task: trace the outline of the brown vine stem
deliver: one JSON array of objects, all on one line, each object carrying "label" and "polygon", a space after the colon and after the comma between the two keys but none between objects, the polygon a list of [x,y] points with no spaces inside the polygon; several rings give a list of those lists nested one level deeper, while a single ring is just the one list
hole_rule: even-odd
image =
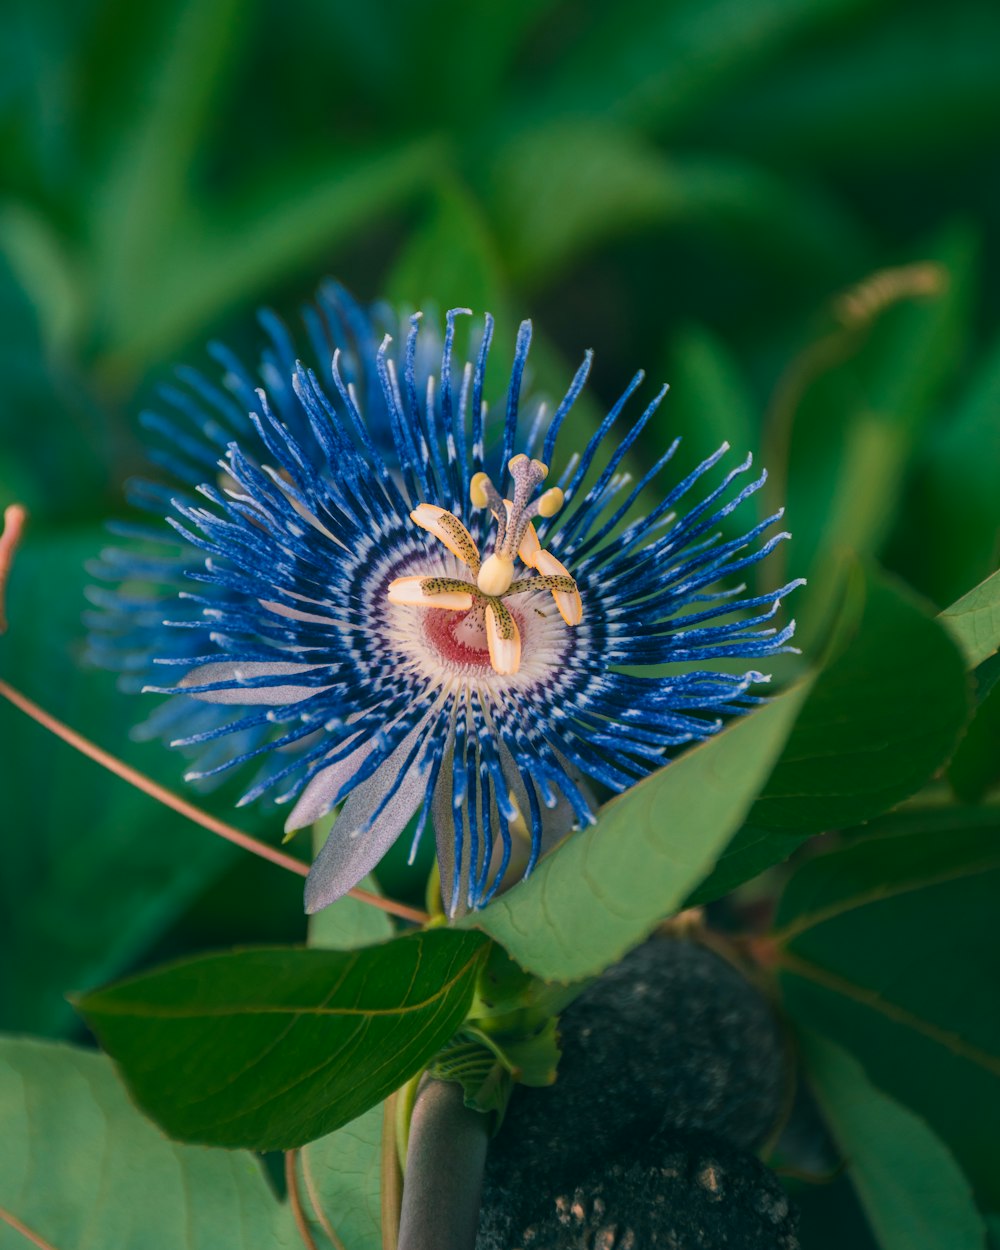
[{"label": "brown vine stem", "polygon": [[301,1202],[296,1165],[298,1151],[294,1150],[285,1151],[285,1173],[289,1202],[298,1232],[307,1250],[318,1250],[317,1243],[313,1237]]},{"label": "brown vine stem", "polygon": [[[308,875],[309,865],[210,815],[154,781],[101,748],[56,718],[0,678],[0,695],[43,727],[104,768],[157,801],[198,825],[256,855],[303,877]],[[349,892],[351,897],[399,917],[420,924],[426,923],[429,917],[424,911],[356,887]]]},{"label": "brown vine stem", "polygon": [[16,1216],[0,1207],[0,1219],[40,1250],[57,1250],[53,1245],[20,1221]]},{"label": "brown vine stem", "polygon": [[0,634],[6,632],[7,622],[5,607],[5,590],[14,555],[21,540],[27,518],[27,511],[21,504],[11,504],[4,510],[3,527],[0,537]]}]

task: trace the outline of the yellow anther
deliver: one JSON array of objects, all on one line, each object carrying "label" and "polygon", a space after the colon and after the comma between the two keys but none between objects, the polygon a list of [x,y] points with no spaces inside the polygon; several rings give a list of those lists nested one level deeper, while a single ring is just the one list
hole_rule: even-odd
[{"label": "yellow anther", "polygon": [[505,556],[493,554],[484,561],[479,571],[477,581],[478,588],[483,594],[493,597],[499,597],[506,593],[512,583],[514,575],[513,560]]},{"label": "yellow anther", "polygon": [[427,503],[421,503],[410,514],[410,518],[419,526],[438,538],[452,553],[475,572],[479,570],[479,551],[470,533],[460,520],[451,513],[441,507]]},{"label": "yellow anther", "polygon": [[546,518],[554,515],[563,507],[564,493],[559,487],[552,487],[544,492],[537,500],[537,511],[539,515]]},{"label": "yellow anther", "polygon": [[462,584],[451,579],[439,579],[412,576],[393,579],[388,588],[388,599],[395,604],[412,607],[430,607],[454,611],[465,611],[471,608],[473,603],[472,586],[466,591],[457,588]]},{"label": "yellow anther", "polygon": [[537,553],[541,550],[540,542],[533,525],[529,522],[526,528],[518,549],[518,556],[527,567],[533,567]]},{"label": "yellow anther", "polygon": [[[565,623],[570,626],[576,626],[582,621],[583,613],[582,599],[574,584],[574,590],[552,589],[551,593],[558,609]],[[569,578],[568,570],[555,556],[543,549],[536,554],[534,568],[545,577]]]},{"label": "yellow anther", "polygon": [[500,675],[512,675],[518,672],[520,666],[521,648],[520,634],[515,619],[500,601],[491,601],[486,605],[485,618],[486,633],[491,666]]},{"label": "yellow anther", "polygon": [[485,487],[489,480],[488,475],[482,471],[473,475],[470,484],[470,498],[473,505],[477,508],[484,508],[488,506],[489,500]]}]

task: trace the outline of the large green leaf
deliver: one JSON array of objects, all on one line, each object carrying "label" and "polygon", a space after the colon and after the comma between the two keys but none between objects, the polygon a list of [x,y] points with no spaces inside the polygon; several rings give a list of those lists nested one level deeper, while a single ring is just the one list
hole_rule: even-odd
[{"label": "large green leaf", "polygon": [[106,369],[132,368],[169,351],[239,301],[256,298],[260,290],[293,269],[311,262],[380,213],[384,214],[427,184],[439,162],[439,148],[433,141],[421,139],[356,156],[334,155],[253,176],[245,197],[232,204],[215,206],[177,228],[172,249],[160,262],[156,276],[157,300],[148,301],[141,316],[129,316],[111,325]]},{"label": "large green leaf", "polygon": [[847,1162],[848,1171],[883,1250],[983,1250],[986,1230],[974,1203],[970,1185],[946,1147],[920,1118],[871,1084],[861,1065],[848,1052],[826,1039],[805,1030],[800,1038],[810,1080],[828,1124]]},{"label": "large green leaf", "polygon": [[24,1250],[32,1238],[10,1223],[10,1217],[56,1250],[83,1250],[87,1247],[132,1247],[144,1250],[290,1250],[299,1244],[290,1210],[276,1200],[257,1159],[246,1153],[199,1148],[172,1143],[134,1108],[105,1056],[59,1044],[7,1038],[0,1043],[0,1250]]},{"label": "large green leaf", "polygon": [[862,595],[853,637],[821,673],[774,771],[752,811],[748,823],[758,827],[801,834],[854,825],[881,812],[919,790],[952,753],[970,710],[970,691],[961,654],[925,604],[900,584],[868,574],[853,589]]},{"label": "large green leaf", "polygon": [[140,1106],[177,1139],[264,1150],[294,1148],[348,1123],[410,1079],[460,1025],[469,1007],[486,944],[480,934],[441,929],[415,933],[384,944],[350,952],[294,948],[265,948],[196,957],[82,996],[76,1005],[117,1063]]},{"label": "large green leaf", "polygon": [[940,614],[940,618],[962,650],[969,667],[974,668],[994,655],[1000,645],[1000,570],[959,599]]},{"label": "large green leaf", "polygon": [[798,1024],[820,1032],[850,1050],[878,1087],[922,1116],[952,1150],[987,1205],[1000,1199],[1000,1180],[995,1165],[995,1126],[1000,1120],[1000,1011],[995,990],[1000,976],[1000,952],[993,937],[1000,894],[1000,830],[976,825],[964,830],[955,828],[866,838],[802,865],[791,879],[778,907],[774,937],[785,1006]]},{"label": "large green leaf", "polygon": [[997,566],[1000,549],[1000,513],[996,501],[1000,470],[1000,340],[998,334],[956,403],[948,406],[941,421],[923,445],[914,487],[915,505],[908,516],[911,526],[905,550],[906,566],[937,601],[947,603],[984,578]]},{"label": "large green leaf", "polygon": [[502,944],[519,965],[547,980],[569,982],[599,973],[647,936],[659,921],[677,909],[694,886],[710,871],[719,853],[742,822],[753,799],[773,765],[810,687],[806,680],[604,805],[596,824],[573,835],[537,867],[532,876],[468,919]]},{"label": "large green leaf", "polygon": [[304,1193],[316,1223],[325,1233],[335,1248],[340,1243],[348,1250],[381,1250],[381,1163],[383,1107],[375,1106],[335,1132],[306,1145],[298,1152],[297,1163]]},{"label": "large green leaf", "polygon": [[[324,1232],[335,1248],[339,1240],[347,1250],[381,1250],[381,1153],[384,1106],[377,1103],[348,1124],[303,1146],[296,1154],[295,1164],[300,1178],[300,1191],[316,1226]],[[387,913],[347,895],[309,918],[308,942],[311,947],[347,950],[391,937],[395,928]],[[335,818],[332,814],[313,826],[314,846],[321,846]],[[370,876],[360,884],[367,890],[378,892],[377,882]]]},{"label": "large green leaf", "polygon": [[[113,977],[132,964],[240,854],[233,846],[188,822],[100,768],[5,703],[0,703],[0,736],[4,744],[4,866],[0,876],[0,1020],[8,1029],[57,1034],[75,1026],[74,1017],[63,996],[68,987]],[[148,714],[149,704],[118,694],[110,674],[82,671],[79,659],[86,562],[107,538],[97,529],[42,532],[30,526],[12,574],[9,601],[10,631],[0,642],[0,673],[33,698],[114,753],[169,785],[178,779],[182,761],[158,744],[138,745],[128,740],[128,726]]]},{"label": "large green leaf", "polygon": [[[981,700],[948,769],[948,780],[957,797],[963,802],[976,803],[982,801],[990,790],[1000,782],[1000,687],[993,685]],[[981,694],[983,683],[977,683],[977,694]]]},{"label": "large green leaf", "polygon": [[159,280],[157,269],[190,200],[192,163],[207,135],[209,119],[246,33],[238,0],[174,0],[169,5],[107,5],[104,26],[94,44],[101,49],[101,65],[92,69],[108,77],[109,45],[125,54],[113,61],[112,83],[129,98],[131,107],[103,132],[113,143],[113,151],[90,158],[99,175],[85,203],[97,249],[97,265],[106,277],[101,288],[114,303],[102,313],[120,327],[148,312],[150,284]]},{"label": "large green leaf", "polygon": [[387,279],[384,297],[404,307],[419,309],[434,307],[439,314],[452,307],[470,307],[478,317],[488,310],[497,317],[501,329],[507,329],[506,300],[499,252],[481,210],[468,190],[455,179],[442,179],[420,228],[414,231]]},{"label": "large green leaf", "polygon": [[836,628],[840,642],[814,684],[773,771],[742,828],[719,859],[711,875],[695,889],[688,903],[701,903],[720,896],[771,865],[785,861],[806,836],[867,821],[922,788],[951,755],[969,712],[969,690],[962,660],[953,643],[925,605],[898,583],[885,581],[856,567],[850,578],[850,588]]}]

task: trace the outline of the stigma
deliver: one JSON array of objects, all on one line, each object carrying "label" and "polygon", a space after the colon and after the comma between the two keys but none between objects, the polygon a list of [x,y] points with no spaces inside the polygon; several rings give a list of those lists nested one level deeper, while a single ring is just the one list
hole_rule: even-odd
[{"label": "stigma", "polygon": [[437,538],[469,570],[470,580],[430,575],[399,577],[388,585],[388,599],[398,605],[461,612],[482,612],[491,668],[500,675],[513,675],[520,669],[521,639],[517,621],[504,599],[531,592],[549,592],[566,626],[574,627],[582,621],[583,607],[577,584],[559,560],[541,546],[532,520],[554,516],[565,502],[562,490],[555,486],[535,494],[549,473],[547,464],[523,454],[514,456],[507,465],[514,483],[513,498],[504,498],[484,472],[475,473],[470,482],[470,498],[474,508],[489,509],[497,525],[493,550],[483,558],[474,539],[460,519],[443,508],[422,501],[410,514],[411,521]]}]

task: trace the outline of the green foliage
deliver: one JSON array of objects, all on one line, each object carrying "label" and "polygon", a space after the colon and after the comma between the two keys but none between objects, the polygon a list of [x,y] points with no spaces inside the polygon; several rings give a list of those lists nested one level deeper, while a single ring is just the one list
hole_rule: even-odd
[{"label": "green foliage", "polygon": [[618,959],[650,933],[657,923],[676,909],[707,872],[744,817],[778,755],[809,690],[809,683],[802,683],[606,804],[596,824],[574,835],[511,894],[499,898],[468,920],[498,941],[522,967],[549,981],[570,982],[594,975]]},{"label": "green foliage", "polygon": [[784,1004],[796,1022],[846,1047],[878,1088],[923,1118],[950,1148],[987,1207],[1000,1201],[993,1151],[994,1126],[1000,1113],[1000,1016],[994,991],[1000,967],[992,935],[1000,888],[1000,858],[995,821],[991,828],[976,820],[967,827],[871,836],[803,864],[791,879],[779,905],[774,936]]},{"label": "green foliage", "polygon": [[[34,518],[12,578],[0,673],[95,740],[168,785],[179,784],[180,760],[128,736],[145,709],[78,665],[85,562],[103,541],[96,521],[120,510],[121,483],[139,464],[133,417],[168,366],[216,335],[253,356],[247,309],[266,301],[289,319],[326,272],[358,291],[431,308],[491,306],[505,348],[522,316],[534,315],[533,387],[557,399],[585,347],[597,349],[593,383],[566,425],[564,444],[579,449],[635,367],[667,361],[672,392],[634,450],[633,472],[649,465],[678,433],[683,472],[726,439],[770,469],[766,505],[785,508],[793,540],[763,576],[809,574],[796,606],[810,677],[605,808],[597,828],[577,835],[479,919],[527,966],[560,980],[592,974],[680,906],[724,897],[778,901],[777,955],[785,1006],[809,1036],[810,1074],[882,1245],[982,1244],[955,1160],[986,1207],[1000,1209],[989,1128],[999,1120],[994,942],[1000,695],[1000,338],[1000,203],[993,185],[1000,9],[988,0],[916,5],[897,0],[627,0],[623,4],[326,2],[39,0],[0,15],[0,504],[23,500]],[[302,939],[299,879],[240,873],[236,851],[121,785],[3,705],[0,1021],[8,1028],[60,1034],[74,1023],[63,993],[204,947]],[[280,1005],[292,967],[336,967],[386,1004],[355,1066],[341,1064],[351,1099],[304,1081],[314,1113],[236,1118],[241,1140],[305,1140],[386,1093],[461,1026],[481,948],[472,933],[397,939],[384,913],[347,898],[310,921],[311,952],[285,952],[263,981],[249,951],[177,965],[85,999],[158,1112],[191,1115],[192,1078],[217,1079],[204,1104],[221,1118],[234,1054],[290,1081],[303,1074],[302,1037],[328,1057],[347,1018],[306,1014],[265,1058],[260,1038],[289,1026],[288,1011],[233,1015],[237,990]],[[103,1058],[26,1042],[3,1044],[5,1156],[0,1203],[55,1244],[289,1246],[297,1236],[250,1157],[170,1145],[130,1108]],[[382,1110],[374,1105],[297,1156],[304,1206],[317,1240],[368,1250],[381,1245],[378,1174]],[[149,987],[180,994],[195,968],[216,970],[201,1021],[142,1016]],[[398,1048],[379,1083],[363,1065],[376,1060],[378,1028],[396,1015],[434,1025]],[[839,604],[844,550],[879,561],[890,576],[865,575]],[[406,952],[428,944],[418,991],[404,983]],[[812,836],[834,829],[827,854],[796,856]],[[776,689],[802,673],[787,657],[775,665]],[[104,1151],[121,1207],[93,1170]],[[198,800],[229,818],[230,790]],[[309,984],[314,1006],[331,988],[325,971]],[[183,1036],[201,1059],[169,1062]],[[24,1243],[0,1223],[0,1245]]]},{"label": "green foliage", "polygon": [[950,755],[969,714],[970,695],[961,654],[932,613],[903,586],[859,575],[850,578],[846,607],[838,625],[833,654],[816,683],[785,750],[751,812],[749,822],[757,827],[800,834],[856,824],[881,812],[920,789]]},{"label": "green foliage", "polygon": [[[969,713],[969,693],[962,658],[947,632],[906,588],[853,568],[824,669],[818,675],[778,761],[742,827],[707,878],[688,901],[700,903],[722,895],[769,866],[784,860],[810,835],[868,820],[921,789],[949,758]],[[919,685],[913,681],[914,671],[923,674]]]},{"label": "green foliage", "polygon": [[30,1238],[5,1221],[4,1212],[51,1246],[72,1250],[86,1246],[141,1246],[147,1250],[290,1250],[299,1243],[290,1211],[276,1200],[258,1160],[247,1154],[185,1146],[170,1141],[133,1107],[106,1057],[68,1046],[29,1040],[0,1040],[0,1122],[5,1127],[0,1144],[0,1247],[4,1250],[22,1250]]},{"label": "green foliage", "polygon": [[[5,788],[3,829],[19,833],[4,839],[4,866],[0,881],[0,1019],[4,1024],[57,1035],[74,1026],[74,1015],[63,997],[68,987],[116,976],[163,935],[202,890],[231,866],[238,853],[115,779],[28,720],[21,712],[3,703],[0,719],[6,766],[17,783]],[[97,553],[105,535],[94,529],[74,539],[35,533],[20,555],[12,583],[9,606],[13,627],[3,642],[3,672],[22,681],[27,693],[133,762],[152,768],[164,780],[174,781],[178,772],[162,751],[130,745],[109,721],[108,680],[93,672],[80,671],[78,621],[86,576],[83,564]],[[114,889],[107,890],[108,872],[113,872]],[[52,605],[53,586],[63,593]]]},{"label": "green foliage", "polygon": [[920,1118],[880,1091],[868,1080],[861,1065],[838,1045],[808,1032],[800,1037],[813,1088],[842,1153],[882,1250],[935,1250],[946,1245],[952,1250],[983,1250],[986,1229],[973,1201],[970,1186],[947,1149]]},{"label": "green foliage", "polygon": [[376,1105],[338,1130],[305,1145],[296,1154],[295,1164],[300,1177],[305,1211],[334,1247],[340,1243],[349,1250],[382,1250],[381,1180],[380,1174],[383,1122],[383,1108]]},{"label": "green foliage", "polygon": [[970,667],[976,667],[994,655],[1000,645],[1000,572],[996,572],[942,612],[941,618],[963,651]]},{"label": "green foliage", "polygon": [[275,948],[201,956],[81,996],[76,1005],[121,1070],[138,1104],[177,1139],[263,1150],[296,1148],[351,1121],[415,1075],[460,1025],[468,1010],[486,944],[479,934],[434,929],[352,952]]}]

